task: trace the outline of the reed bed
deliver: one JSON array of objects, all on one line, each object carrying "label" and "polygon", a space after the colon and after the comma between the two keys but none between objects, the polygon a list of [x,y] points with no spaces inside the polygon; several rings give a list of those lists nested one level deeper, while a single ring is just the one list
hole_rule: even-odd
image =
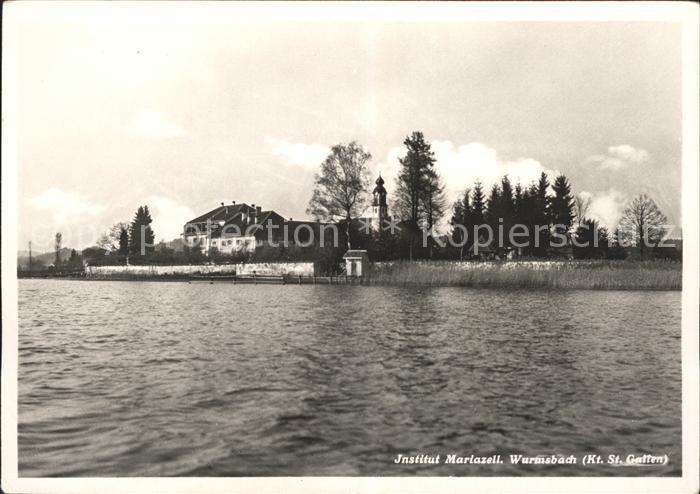
[{"label": "reed bed", "polygon": [[390,263],[379,263],[375,265],[367,279],[367,283],[379,285],[418,286],[451,286],[509,288],[597,289],[602,290],[682,290],[682,264],[673,262],[651,261],[643,262],[621,261],[529,261],[485,262],[421,261],[403,261]]}]

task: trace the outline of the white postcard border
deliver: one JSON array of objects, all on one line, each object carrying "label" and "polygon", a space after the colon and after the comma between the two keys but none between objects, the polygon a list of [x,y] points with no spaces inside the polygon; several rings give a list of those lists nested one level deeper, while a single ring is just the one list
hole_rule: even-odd
[{"label": "white postcard border", "polygon": [[[222,493],[227,492],[314,492],[335,493],[358,492],[398,492],[409,493],[438,492],[697,492],[699,447],[698,424],[699,363],[698,359],[699,241],[699,188],[698,115],[700,86],[698,82],[698,7],[689,2],[593,2],[547,3],[529,2],[476,3],[398,2],[296,3],[272,2],[268,3],[146,2],[142,3],[58,2],[5,3],[3,22],[2,223],[2,488],[7,492],[57,493],[122,492]],[[125,11],[134,8],[156,10],[169,9],[184,20],[193,14],[210,16],[227,9],[237,9],[239,19],[263,18],[329,20],[484,21],[608,21],[612,20],[681,22],[683,26],[683,195],[682,207],[683,229],[682,355],[683,381],[682,386],[683,478],[540,477],[360,477],[170,478],[18,478],[17,457],[17,283],[16,274],[17,230],[17,86],[13,76],[17,61],[17,40],[16,23],[31,16],[75,16],[76,9],[82,9],[80,14],[112,15],[115,10]]]}]

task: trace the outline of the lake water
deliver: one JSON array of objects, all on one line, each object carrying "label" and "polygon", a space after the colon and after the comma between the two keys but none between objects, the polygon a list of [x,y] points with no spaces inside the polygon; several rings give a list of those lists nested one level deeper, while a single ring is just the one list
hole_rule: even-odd
[{"label": "lake water", "polygon": [[[501,291],[454,288],[399,288],[348,286],[289,286],[49,280],[19,280],[19,476],[141,476],[514,475],[681,475],[681,292]],[[398,465],[393,462],[397,454],[504,455],[503,465],[448,464],[430,465]],[[669,464],[653,466],[581,466],[582,454],[668,454]],[[578,455],[578,465],[523,467],[509,463],[508,454]]]}]

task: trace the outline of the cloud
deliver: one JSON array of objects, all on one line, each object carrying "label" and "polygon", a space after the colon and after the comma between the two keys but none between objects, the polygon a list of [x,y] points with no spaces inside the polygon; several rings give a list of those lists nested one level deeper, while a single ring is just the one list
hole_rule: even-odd
[{"label": "cloud", "polygon": [[194,213],[189,207],[179,204],[174,200],[170,198],[161,196],[150,196],[146,202],[149,206],[149,210],[153,219],[152,228],[156,237],[156,241],[164,240],[168,241],[179,237],[185,222],[195,217]]},{"label": "cloud", "polygon": [[627,195],[611,187],[609,190],[595,193],[591,193],[586,191],[581,192],[580,195],[590,198],[591,202],[587,216],[592,218],[598,220],[601,225],[609,229],[616,227],[628,199]]},{"label": "cloud", "polygon": [[330,151],[330,147],[314,144],[294,143],[284,140],[269,137],[265,137],[265,142],[270,148],[272,154],[283,159],[285,164],[303,167],[313,169],[317,169],[318,167],[328,155]]},{"label": "cloud", "polygon": [[[451,202],[468,187],[472,188],[476,180],[481,181],[486,195],[494,183],[499,183],[504,175],[508,175],[514,185],[519,182],[525,187],[537,180],[542,172],[546,172],[550,177],[550,182],[559,172],[545,168],[540,162],[532,158],[518,158],[514,160],[505,160],[499,157],[496,150],[482,143],[474,142],[468,144],[456,145],[450,141],[442,141],[436,140],[431,142],[431,147],[435,154],[436,162],[436,169],[445,183],[448,200]],[[387,189],[389,193],[393,192],[395,179],[399,171],[398,158],[405,156],[405,147],[394,147],[388,151],[386,161],[375,166],[375,172],[381,172],[387,183]]]},{"label": "cloud", "polygon": [[86,217],[93,217],[101,213],[106,209],[105,206],[89,202],[78,194],[66,192],[57,188],[49,188],[42,193],[29,199],[28,204],[38,211],[45,211],[49,213],[54,223],[58,225],[84,221]]},{"label": "cloud", "polygon": [[651,158],[650,154],[645,150],[640,148],[636,148],[630,145],[625,144],[621,145],[613,146],[608,147],[606,154],[589,156],[584,162],[588,164],[597,164],[601,169],[618,170],[625,168],[631,165],[639,165],[648,162]]},{"label": "cloud", "polygon": [[136,114],[131,123],[130,130],[134,133],[151,137],[177,137],[185,134],[185,131],[179,125],[166,121],[160,113],[148,110],[143,110]]}]

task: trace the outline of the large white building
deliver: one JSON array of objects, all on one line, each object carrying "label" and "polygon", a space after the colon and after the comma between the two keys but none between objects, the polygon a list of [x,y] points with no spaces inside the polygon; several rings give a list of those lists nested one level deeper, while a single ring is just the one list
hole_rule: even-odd
[{"label": "large white building", "polygon": [[[209,255],[213,249],[224,254],[231,254],[237,252],[252,252],[258,247],[269,245],[277,246],[281,244],[307,246],[311,243],[327,245],[332,242],[332,231],[328,231],[329,224],[315,221],[296,221],[292,219],[286,219],[272,210],[263,211],[261,207],[233,201],[230,205],[223,203],[216,208],[187,222],[184,226],[182,237],[185,244],[191,248],[199,247],[203,253]],[[372,203],[360,221],[369,222],[373,231],[379,231],[387,226],[386,222],[391,220],[388,213],[387,192],[384,186],[384,181],[380,175],[377,179],[372,194]]]},{"label": "large white building", "polygon": [[276,246],[282,244],[307,246],[309,241],[317,242],[321,236],[319,230],[325,225],[320,222],[287,220],[273,210],[263,211],[261,207],[242,203],[238,204],[234,202],[228,205],[223,203],[218,207],[187,222],[184,226],[182,237],[185,244],[192,248],[198,246],[207,256],[214,249],[221,253],[228,254],[236,252],[252,252],[258,247],[269,245]]}]

